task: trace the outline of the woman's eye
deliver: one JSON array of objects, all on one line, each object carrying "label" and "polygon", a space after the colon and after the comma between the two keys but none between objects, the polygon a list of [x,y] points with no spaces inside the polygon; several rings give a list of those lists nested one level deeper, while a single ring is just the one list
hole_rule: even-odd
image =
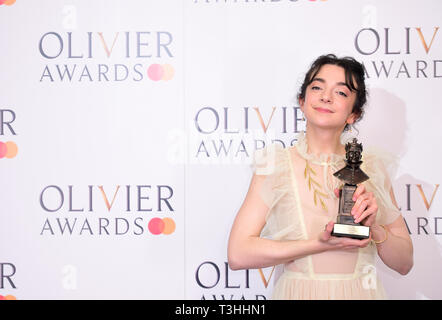
[{"label": "woman's eye", "polygon": [[348,95],[346,93],[342,91],[338,91],[338,94],[342,96],[347,97]]},{"label": "woman's eye", "polygon": [[319,90],[322,89],[318,86],[312,86],[312,90]]}]

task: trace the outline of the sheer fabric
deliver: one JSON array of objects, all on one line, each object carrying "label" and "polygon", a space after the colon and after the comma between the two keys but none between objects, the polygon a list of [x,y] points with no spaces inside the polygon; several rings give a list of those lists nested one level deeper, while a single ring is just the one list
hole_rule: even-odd
[{"label": "sheer fabric", "polygon": [[[341,181],[334,177],[333,173],[345,166],[344,155],[330,154],[313,155],[307,152],[308,146],[305,135],[301,133],[295,146],[287,148],[274,144],[256,152],[254,162],[255,174],[266,176],[259,194],[269,208],[265,225],[261,233],[261,237],[279,240],[301,240],[316,239],[329,221],[336,221],[338,206],[338,200],[332,191],[341,185]],[[376,246],[371,243],[368,247],[352,250],[336,250],[311,255],[285,264],[283,273],[275,285],[272,299],[386,299],[384,290],[376,275],[375,262]],[[390,192],[391,187],[388,170],[394,168],[394,158],[379,150],[364,150],[361,169],[371,178],[364,183],[367,190],[373,192],[378,203],[377,223],[386,225],[391,223],[401,214],[391,201]]]}]

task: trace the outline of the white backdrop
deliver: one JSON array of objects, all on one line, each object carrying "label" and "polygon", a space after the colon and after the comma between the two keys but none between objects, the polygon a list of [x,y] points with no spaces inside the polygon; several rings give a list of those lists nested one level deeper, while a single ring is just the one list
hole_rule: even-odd
[{"label": "white backdrop", "polygon": [[415,245],[415,266],[405,278],[379,263],[378,272],[391,299],[442,299],[441,281],[437,271],[442,267],[442,206],[439,186],[442,179],[439,123],[442,114],[438,97],[442,79],[442,32],[439,28],[442,3],[436,0],[418,1],[273,0],[253,1],[238,0],[60,1],[6,0],[0,7],[0,247],[0,298],[37,299],[269,299],[277,272],[271,269],[234,271],[227,268],[227,243],[230,227],[246,193],[251,175],[250,160],[255,149],[272,142],[290,145],[304,125],[294,99],[310,63],[321,54],[351,55],[365,64],[370,97],[364,118],[359,125],[359,138],[365,146],[376,145],[399,155],[401,161],[393,181],[395,194]]}]

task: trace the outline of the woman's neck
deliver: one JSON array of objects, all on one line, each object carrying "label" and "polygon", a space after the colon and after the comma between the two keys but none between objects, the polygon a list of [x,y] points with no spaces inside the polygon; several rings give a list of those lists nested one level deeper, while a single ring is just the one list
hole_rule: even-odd
[{"label": "woman's neck", "polygon": [[342,155],[345,154],[345,148],[340,142],[341,132],[336,130],[315,129],[307,127],[306,132],[306,137],[308,145],[308,153],[317,155],[322,154],[338,154]]}]

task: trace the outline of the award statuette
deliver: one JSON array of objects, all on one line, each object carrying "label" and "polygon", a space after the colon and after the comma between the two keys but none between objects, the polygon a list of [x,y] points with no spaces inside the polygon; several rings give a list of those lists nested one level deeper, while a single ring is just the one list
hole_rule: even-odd
[{"label": "award statuette", "polygon": [[342,237],[348,237],[358,239],[367,239],[369,236],[369,227],[361,225],[360,223],[355,223],[351,211],[355,203],[352,198],[358,184],[370,178],[360,169],[361,162],[362,144],[357,143],[357,139],[355,138],[345,146],[346,154],[346,166],[333,174],[336,177],[345,183],[339,193],[339,208],[337,221],[334,225],[332,233],[333,236]]}]

